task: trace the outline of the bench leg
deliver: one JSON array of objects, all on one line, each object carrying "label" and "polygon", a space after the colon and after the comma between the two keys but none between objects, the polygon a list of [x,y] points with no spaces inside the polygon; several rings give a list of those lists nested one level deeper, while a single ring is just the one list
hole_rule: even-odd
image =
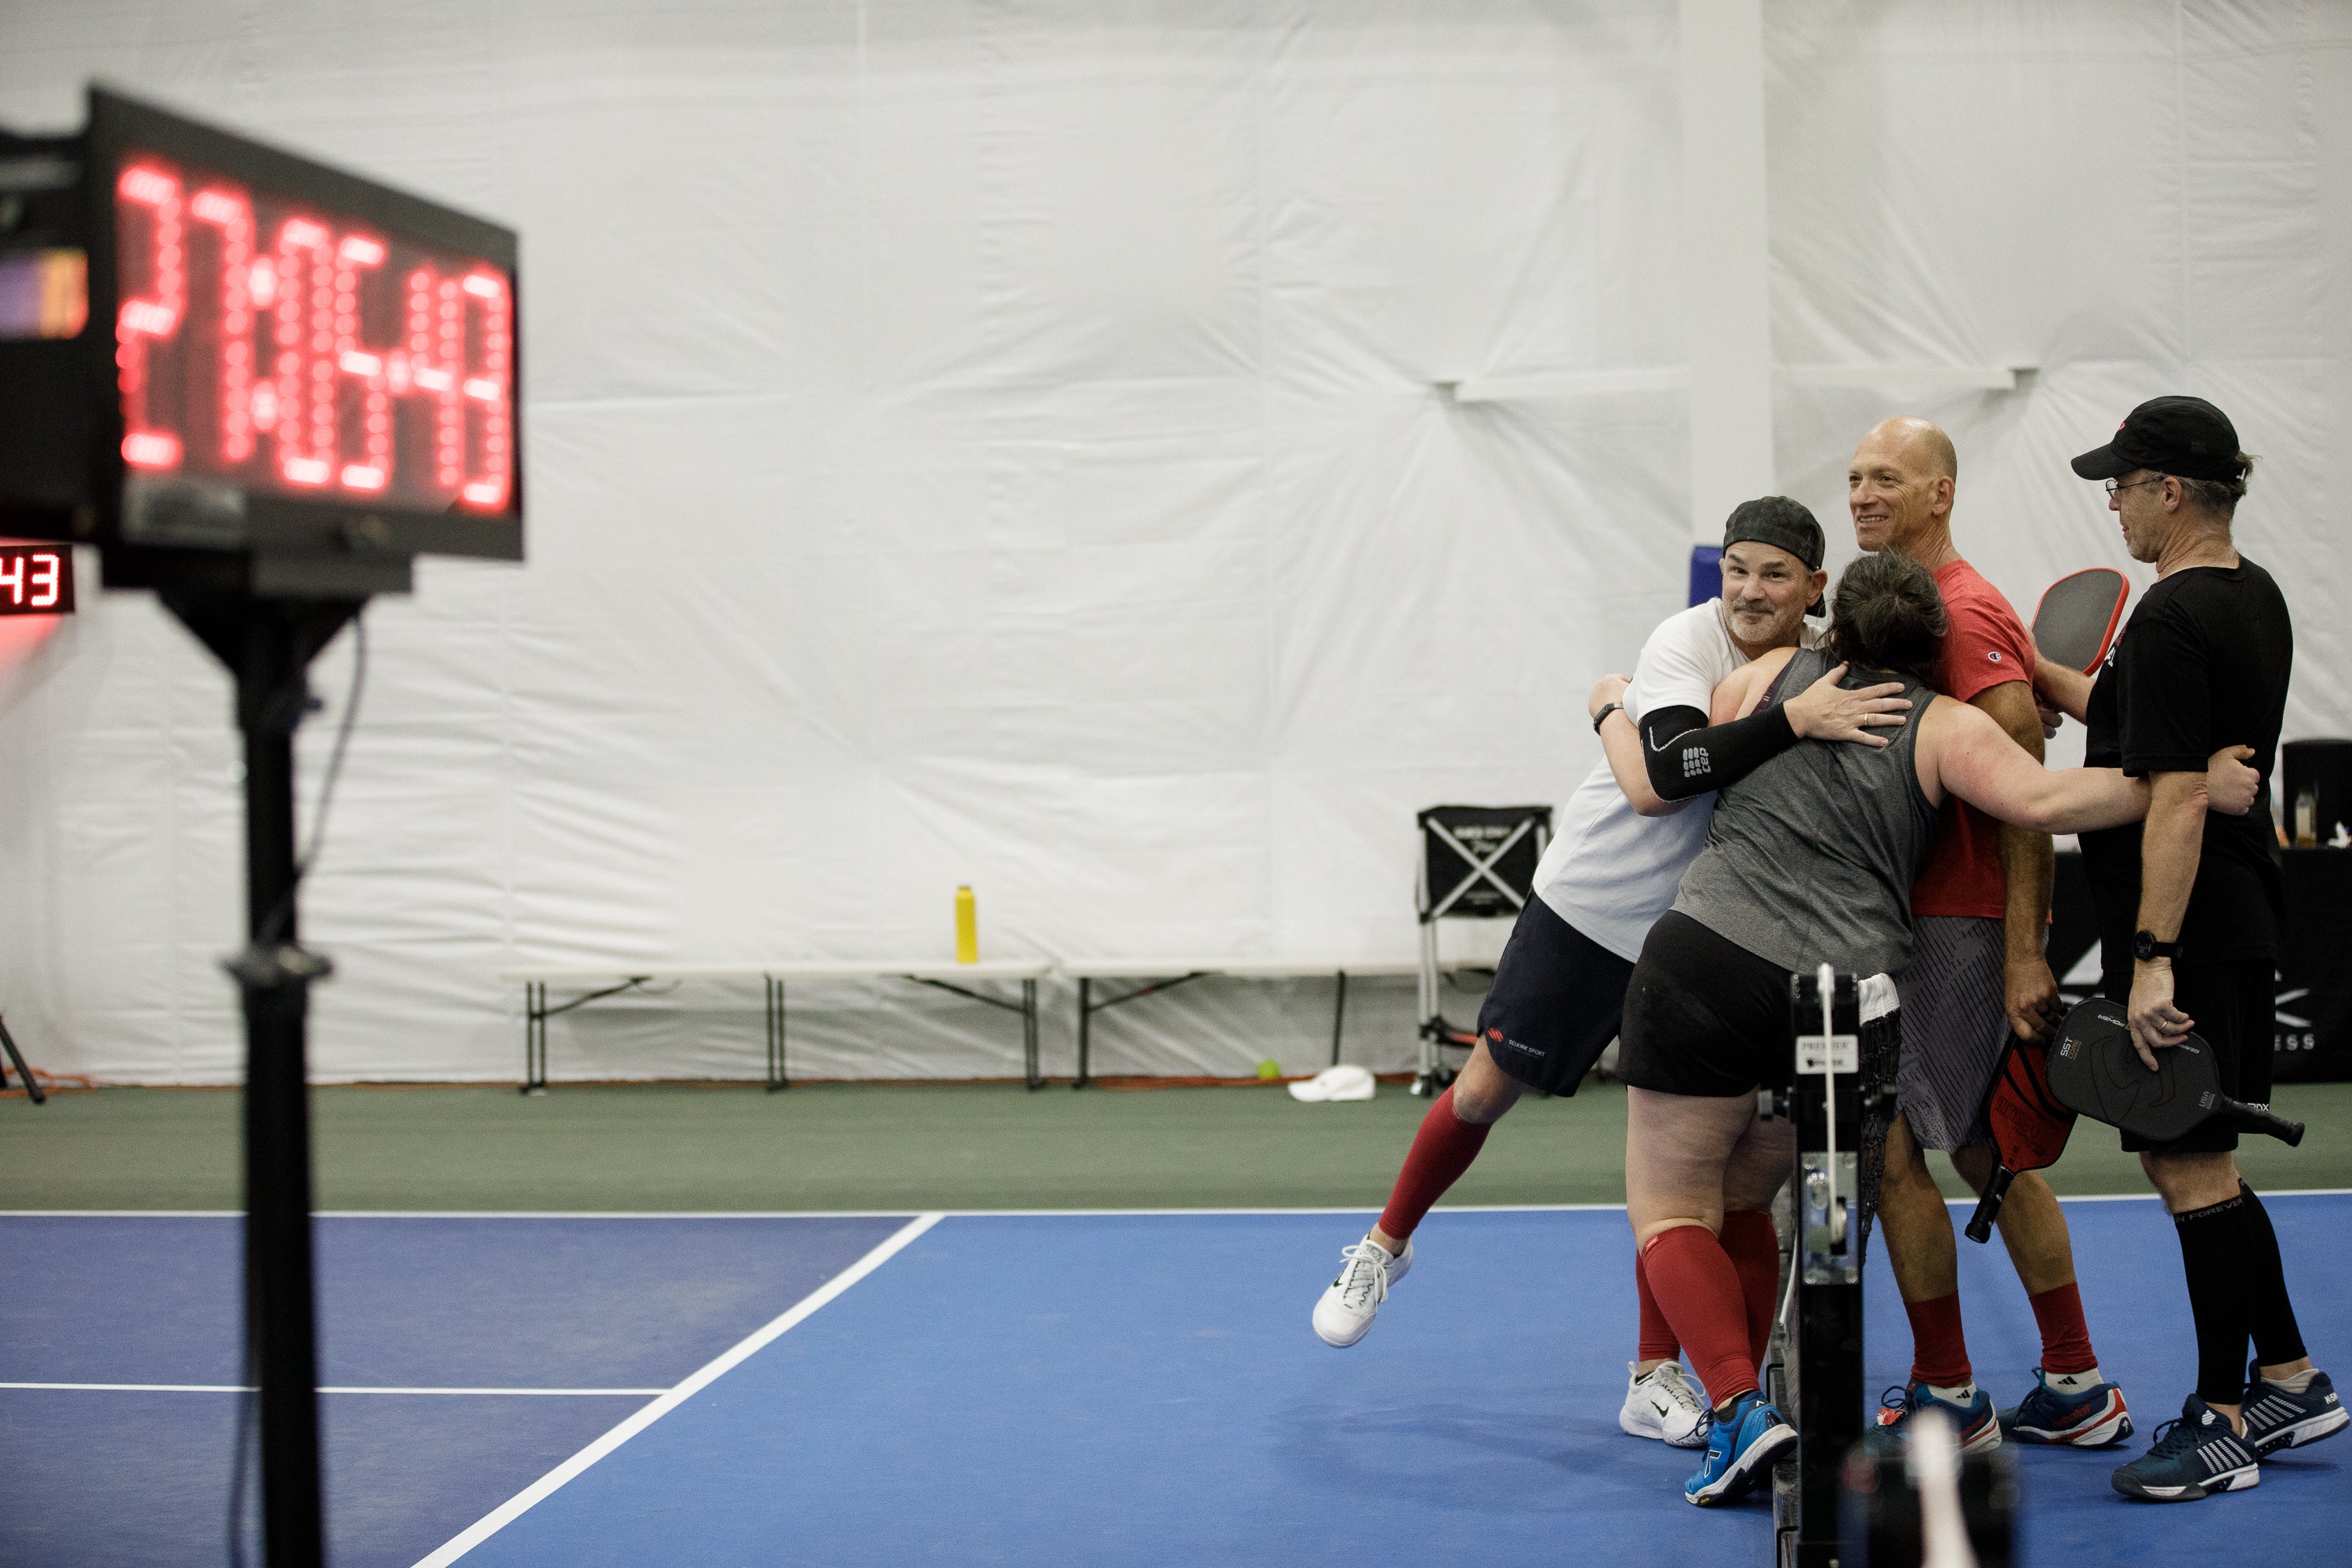
[{"label": "bench leg", "polygon": [[[31,1102],[37,1105],[46,1102],[46,1094],[37,1081],[5,1025],[5,1020],[0,1020],[0,1049],[5,1049],[5,1057],[19,1078]],[[6,1079],[5,1070],[0,1070],[0,1085],[5,1085]]]},{"label": "bench leg", "polygon": [[785,1031],[786,1016],[783,982],[771,977],[762,977],[766,994],[767,1062],[766,1090],[771,1093],[789,1089],[789,1081],[786,1070]]},{"label": "bench leg", "polygon": [[545,983],[526,983],[526,1056],[524,1082],[520,1086],[520,1092],[528,1095],[547,1093],[547,988]]},{"label": "bench leg", "polygon": [[1332,1035],[1330,1066],[1340,1066],[1343,1034],[1344,1014],[1347,995],[1348,977],[1345,970],[1337,973],[1335,1005]]},{"label": "bench leg", "polygon": [[1044,1086],[1039,1059],[1039,1034],[1037,1010],[1037,984],[1033,978],[1023,982],[1024,1048],[1027,1088],[1033,1091]]}]

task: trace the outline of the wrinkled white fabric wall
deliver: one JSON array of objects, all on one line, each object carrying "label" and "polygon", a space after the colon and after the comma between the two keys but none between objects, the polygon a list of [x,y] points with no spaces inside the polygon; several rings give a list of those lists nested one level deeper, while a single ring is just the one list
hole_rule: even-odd
[{"label": "wrinkled white fabric wall", "polygon": [[[0,121],[60,127],[90,74],[509,221],[522,232],[530,564],[426,563],[415,597],[375,605],[366,702],[305,919],[340,969],[313,1014],[320,1077],[512,1078],[521,1041],[508,964],[947,952],[953,887],[979,889],[985,952],[1410,952],[1414,808],[1563,798],[1594,759],[1581,693],[1684,597],[1685,437],[1677,394],[1456,406],[1433,384],[1461,377],[1681,363],[1674,5],[527,4],[397,7],[21,1],[0,15]],[[2352,408],[2347,125],[2322,110],[2352,86],[2342,10],[2323,5],[1866,4],[1772,5],[1768,34],[1776,354],[1783,361],[2013,361],[2042,367],[2018,394],[1924,402],[1888,393],[1785,393],[1777,416],[1783,480],[1846,542],[1839,479],[1859,430],[1898,407],[1944,419],[1962,446],[1962,545],[2022,605],[2058,571],[2118,558],[2093,496],[2063,465],[2143,395],[2183,387],[2214,395],[2265,458],[2242,536],[2289,587],[2304,634],[2290,734],[2352,730],[2342,631],[2326,620],[2352,567],[2326,525],[2328,435]],[[217,1081],[240,1066],[232,994],[215,965],[238,922],[239,817],[224,680],[149,602],[90,595],[87,612],[0,671],[0,1005],[43,1066],[123,1079]],[[1319,1066],[1328,990],[1206,982],[1100,1020],[1103,1071]],[[1009,1019],[878,986],[794,993],[795,1071],[895,1077],[1014,1071]],[[748,1075],[757,1063],[758,997],[707,988],[558,1022],[556,1076]],[[1351,1057],[1385,1068],[1411,1055],[1409,985],[1352,995]],[[329,709],[301,742],[314,785],[350,666],[347,638],[318,668]],[[1046,1061],[1067,1070],[1068,996],[1054,993]]]}]

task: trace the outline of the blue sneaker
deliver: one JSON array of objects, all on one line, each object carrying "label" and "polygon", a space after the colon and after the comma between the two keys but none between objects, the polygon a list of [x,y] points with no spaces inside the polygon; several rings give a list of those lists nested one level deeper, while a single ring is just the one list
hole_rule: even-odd
[{"label": "blue sneaker", "polygon": [[1962,1454],[1984,1452],[2000,1447],[2003,1430],[1989,1394],[1979,1387],[1967,1405],[1930,1394],[1927,1385],[1915,1381],[1906,1386],[1886,1389],[1874,1428],[1865,1436],[1865,1446],[1875,1454],[1897,1450],[1909,1415],[1916,1411],[1934,1407],[1949,1420]]},{"label": "blue sneaker", "polygon": [[2326,1373],[2315,1372],[2307,1390],[2300,1395],[2261,1378],[2255,1366],[2250,1364],[2242,1412],[2247,1438],[2259,1458],[2288,1447],[2300,1447],[2334,1435],[2352,1423],[2352,1413],[2343,1405]]},{"label": "blue sneaker", "polygon": [[2071,1446],[2090,1448],[2111,1447],[2129,1439],[2135,1429],[2119,1386],[2105,1381],[2071,1394],[2050,1388],[2046,1373],[2036,1368],[2037,1385],[2015,1408],[2000,1412],[1997,1422],[2004,1435],[2022,1443]]},{"label": "blue sneaker", "polygon": [[2127,1497],[2162,1502],[2199,1500],[2218,1492],[2252,1489],[2260,1482],[2257,1457],[2251,1445],[2237,1435],[2230,1423],[2193,1393],[2185,1402],[2180,1418],[2160,1424],[2148,1454],[2118,1468],[2110,1477],[2114,1489]]},{"label": "blue sneaker", "polygon": [[1798,1441],[1798,1434],[1759,1393],[1751,1392],[1738,1400],[1727,1416],[1711,1425],[1705,1460],[1685,1484],[1685,1498],[1695,1505],[1707,1506],[1736,1500],[1769,1476],[1773,1462]]}]

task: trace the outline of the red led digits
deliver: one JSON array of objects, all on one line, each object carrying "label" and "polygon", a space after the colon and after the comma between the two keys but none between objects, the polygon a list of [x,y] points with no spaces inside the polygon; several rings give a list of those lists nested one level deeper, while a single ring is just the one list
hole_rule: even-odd
[{"label": "red led digits", "polygon": [[514,450],[512,293],[502,272],[247,189],[224,179],[141,154],[124,165],[116,187],[120,291],[116,341],[127,465],[148,470],[190,469],[267,491],[368,500],[427,510],[502,511],[510,504]]},{"label": "red led digits", "polygon": [[117,319],[117,355],[126,428],[122,450],[126,464],[144,469],[171,469],[179,466],[182,442],[171,431],[155,428],[149,411],[152,366],[151,342],[177,336],[185,305],[185,263],[181,218],[181,186],[176,177],[143,162],[125,169],[118,183],[119,208],[145,211],[148,242],[140,283],[144,291],[122,300]]},{"label": "red led digits", "polygon": [[219,447],[222,461],[233,466],[251,457],[255,446],[252,404],[255,342],[251,279],[254,225],[250,204],[241,191],[215,185],[199,191],[189,204],[193,217],[219,230]]},{"label": "red led digits", "polygon": [[465,500],[486,510],[502,509],[506,502],[509,474],[510,419],[507,394],[511,383],[511,323],[510,294],[503,276],[478,268],[463,279],[463,291],[478,302],[481,312],[479,374],[468,376],[462,384],[466,397],[482,406],[481,474],[465,483],[461,493]]}]

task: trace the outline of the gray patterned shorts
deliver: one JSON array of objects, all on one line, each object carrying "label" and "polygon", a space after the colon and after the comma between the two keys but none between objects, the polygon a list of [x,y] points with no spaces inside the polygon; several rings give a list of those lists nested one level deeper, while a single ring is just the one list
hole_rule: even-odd
[{"label": "gray patterned shorts", "polygon": [[1900,1000],[1902,1047],[1897,1077],[1898,1102],[1920,1147],[1948,1152],[1962,1146],[1991,1144],[1990,1131],[1981,1116],[1983,1100],[2011,1033],[2005,1009],[2005,922],[1986,917],[1915,917],[1916,947],[1912,962],[1894,976]]}]

